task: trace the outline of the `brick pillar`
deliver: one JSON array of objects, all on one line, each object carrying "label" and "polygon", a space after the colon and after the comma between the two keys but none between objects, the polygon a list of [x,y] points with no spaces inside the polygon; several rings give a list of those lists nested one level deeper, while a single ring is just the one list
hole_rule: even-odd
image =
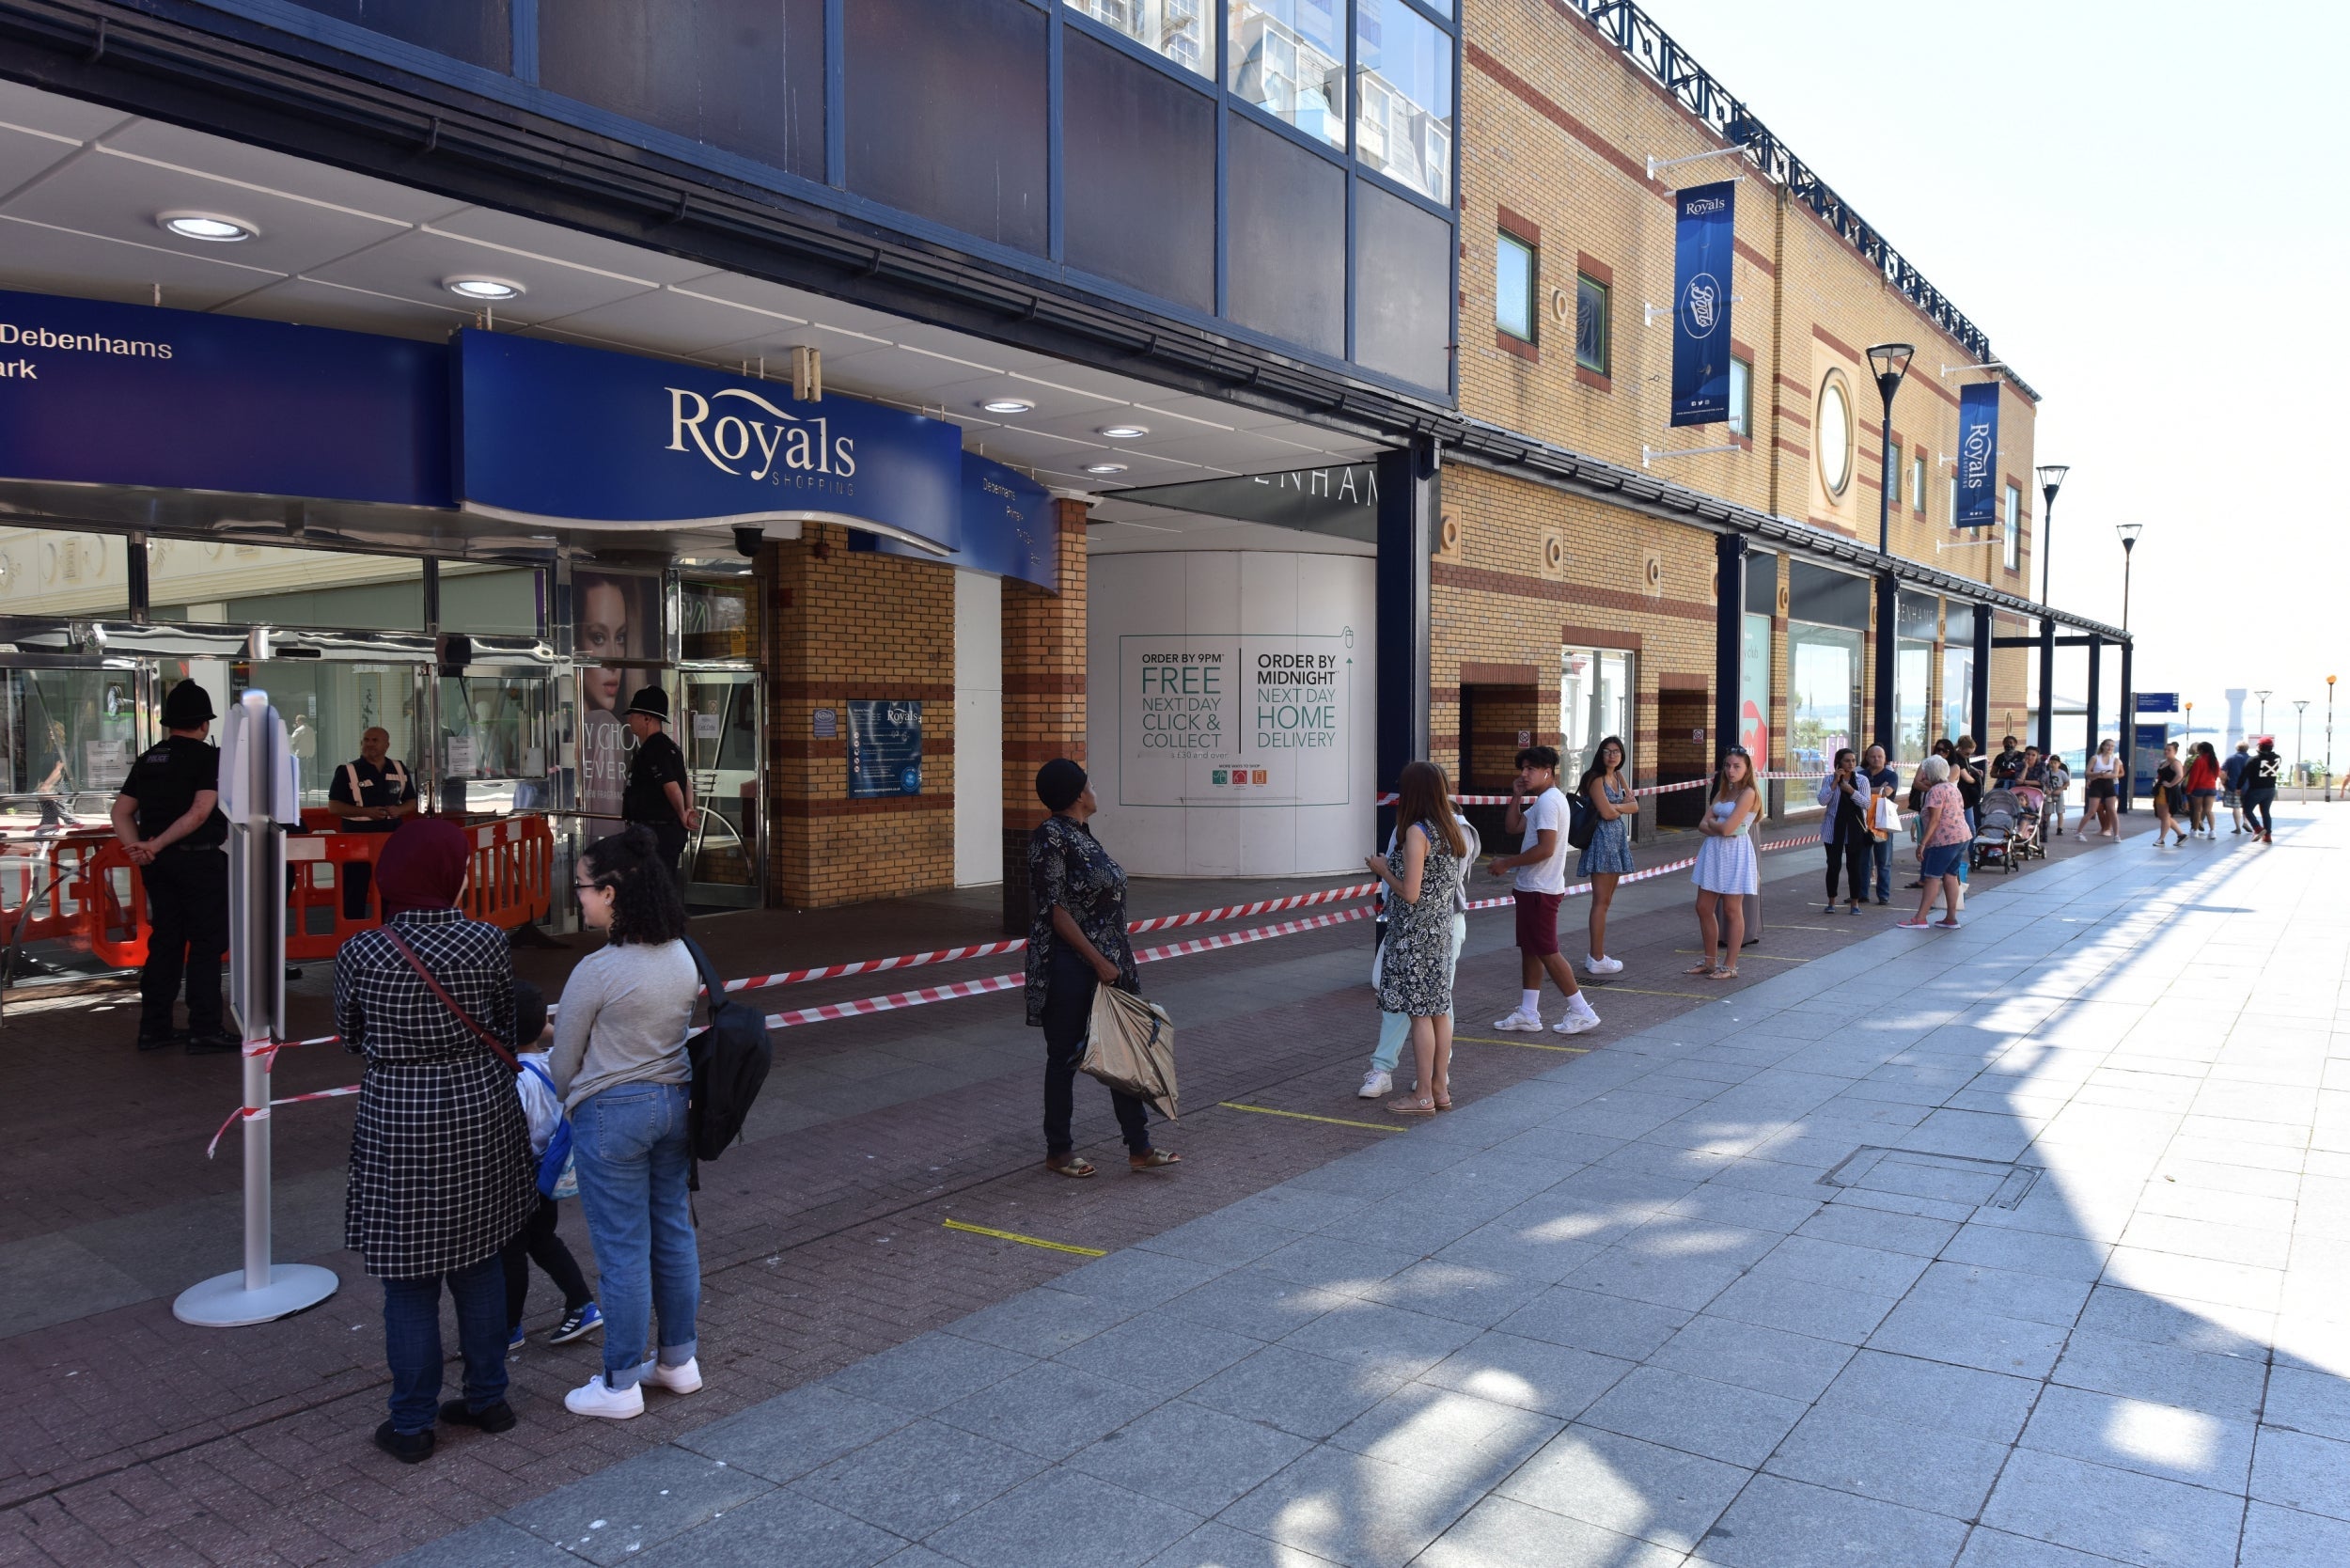
[{"label": "brick pillar", "polygon": [[1003,679],[1003,929],[1007,934],[1026,934],[1029,918],[1026,847],[1029,835],[1046,815],[1035,796],[1034,775],[1043,762],[1062,756],[1083,763],[1087,756],[1088,564],[1086,503],[1059,498],[1054,505],[1058,594],[1010,578],[1003,582],[1001,607]]}]

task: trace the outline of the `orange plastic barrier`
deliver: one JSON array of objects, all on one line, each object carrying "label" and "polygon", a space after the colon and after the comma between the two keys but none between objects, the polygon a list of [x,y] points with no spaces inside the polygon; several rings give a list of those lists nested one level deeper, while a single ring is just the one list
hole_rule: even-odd
[{"label": "orange plastic barrier", "polygon": [[96,830],[40,839],[29,838],[0,840],[0,942],[80,939],[86,928],[88,916],[86,879],[91,862],[112,840],[110,835]]}]

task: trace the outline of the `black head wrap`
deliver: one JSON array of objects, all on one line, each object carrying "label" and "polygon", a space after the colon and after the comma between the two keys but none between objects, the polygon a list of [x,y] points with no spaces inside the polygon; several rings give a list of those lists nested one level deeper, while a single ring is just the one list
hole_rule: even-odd
[{"label": "black head wrap", "polygon": [[1036,775],[1035,787],[1039,801],[1049,810],[1056,813],[1064,811],[1079,798],[1088,784],[1086,771],[1073,760],[1064,758],[1052,760],[1042,766]]}]

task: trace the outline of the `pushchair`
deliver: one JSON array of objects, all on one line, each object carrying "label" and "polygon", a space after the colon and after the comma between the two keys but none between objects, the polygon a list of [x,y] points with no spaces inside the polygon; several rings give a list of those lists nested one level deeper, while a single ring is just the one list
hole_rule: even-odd
[{"label": "pushchair", "polygon": [[2017,783],[2012,791],[2019,806],[2015,828],[2016,847],[2013,853],[2025,859],[2044,859],[2046,855],[2045,831],[2045,792],[2038,786]]},{"label": "pushchair", "polygon": [[1986,792],[1980,800],[1977,810],[1977,830],[1969,847],[1969,869],[1982,869],[1997,863],[2005,874],[2013,871],[2023,852],[2020,836],[2023,814],[2021,803],[2012,790],[2000,788]]}]

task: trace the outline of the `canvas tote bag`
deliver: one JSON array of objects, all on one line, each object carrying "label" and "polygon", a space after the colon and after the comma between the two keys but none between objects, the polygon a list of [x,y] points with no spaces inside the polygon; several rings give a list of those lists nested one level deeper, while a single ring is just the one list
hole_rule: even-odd
[{"label": "canvas tote bag", "polygon": [[1097,986],[1081,1070],[1114,1089],[1128,1092],[1156,1106],[1170,1121],[1178,1120],[1172,1023],[1163,1007],[1107,984]]}]

